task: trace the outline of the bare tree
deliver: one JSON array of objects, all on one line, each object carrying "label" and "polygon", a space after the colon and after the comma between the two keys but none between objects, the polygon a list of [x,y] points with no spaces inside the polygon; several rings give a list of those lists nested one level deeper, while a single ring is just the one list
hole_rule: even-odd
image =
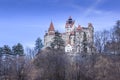
[{"label": "bare tree", "polygon": [[40,72],[41,70],[39,77],[40,75],[40,79],[47,80],[47,79],[52,80],[65,80],[65,70],[64,72],[65,68],[65,58],[66,60],[65,56],[64,51],[52,49],[50,50],[45,50],[38,54],[35,60],[34,61],[35,66],[36,65],[39,70],[40,68]]},{"label": "bare tree", "polygon": [[120,23],[119,19],[116,23],[116,24],[110,31],[110,40],[107,42],[106,47],[106,48],[109,53],[116,54],[120,54]]},{"label": "bare tree", "polygon": [[95,45],[97,49],[98,52],[100,53],[104,52],[104,49],[107,42],[109,38],[109,32],[105,30],[103,32],[99,32],[101,31],[95,33]]}]

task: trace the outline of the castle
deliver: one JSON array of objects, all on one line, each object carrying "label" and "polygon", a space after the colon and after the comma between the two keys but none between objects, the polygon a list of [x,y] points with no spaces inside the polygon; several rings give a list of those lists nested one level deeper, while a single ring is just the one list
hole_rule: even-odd
[{"label": "castle", "polygon": [[[65,52],[70,52],[75,51],[73,52],[78,52],[83,53],[81,52],[91,53],[93,52],[94,38],[93,39],[94,35],[93,37],[94,33],[94,29],[92,24],[90,23],[88,23],[88,27],[83,27],[80,25],[76,26],[75,23],[76,22],[72,19],[71,15],[66,22],[65,27],[65,32],[60,34],[62,35],[62,38],[64,40],[65,44]],[[55,29],[53,24],[51,21],[50,26],[44,37],[44,46],[47,47],[52,47],[50,46],[53,41],[53,39],[55,35]]]}]

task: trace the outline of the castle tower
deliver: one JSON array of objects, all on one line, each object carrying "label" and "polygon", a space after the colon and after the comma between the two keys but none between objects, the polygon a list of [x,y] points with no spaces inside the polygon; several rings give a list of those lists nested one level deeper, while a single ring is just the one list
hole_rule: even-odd
[{"label": "castle tower", "polygon": [[[65,41],[69,41],[69,39],[72,43],[73,45],[73,41],[71,41],[71,38],[75,37],[73,36],[74,32],[74,27],[75,29],[74,25],[75,21],[73,20],[71,16],[70,16],[66,22],[65,27],[66,39]],[[71,37],[71,35],[72,35],[72,36]],[[66,42],[66,44],[67,44],[67,43]]]},{"label": "castle tower", "polygon": [[78,24],[78,28],[77,26],[76,30],[75,43],[76,50],[77,52],[81,52],[82,50],[82,46],[83,42],[82,44],[83,38],[83,29],[80,24],[79,26]]},{"label": "castle tower", "polygon": [[89,43],[89,51],[91,54],[94,50],[93,51],[94,43],[94,28],[92,24],[93,23],[88,23],[88,27],[89,33],[88,37],[89,41],[88,39]]},{"label": "castle tower", "polygon": [[90,35],[89,33],[89,36],[90,40],[89,41],[93,43],[92,41],[94,41],[93,38],[94,33],[93,35],[94,31],[94,29],[92,23],[88,23],[88,27]]},{"label": "castle tower", "polygon": [[50,26],[48,30],[48,34],[50,35],[53,35],[55,32],[54,26],[52,22],[51,21]]},{"label": "castle tower", "polygon": [[52,42],[53,42],[53,39],[55,35],[55,29],[53,23],[54,22],[51,22],[49,28],[48,27],[48,32],[45,34],[44,39],[44,46],[46,47],[50,47]]},{"label": "castle tower", "polygon": [[74,30],[74,25],[75,21],[73,20],[71,16],[70,16],[66,22],[65,29],[67,34],[68,33],[69,33]]},{"label": "castle tower", "polygon": [[93,23],[88,23],[88,27],[92,32],[94,29],[94,28],[92,24]]}]

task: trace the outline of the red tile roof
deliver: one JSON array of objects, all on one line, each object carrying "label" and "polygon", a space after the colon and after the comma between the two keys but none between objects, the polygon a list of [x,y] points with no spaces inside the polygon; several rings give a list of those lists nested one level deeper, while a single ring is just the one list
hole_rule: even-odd
[{"label": "red tile roof", "polygon": [[77,30],[82,30],[82,28],[79,24]]},{"label": "red tile roof", "polygon": [[48,31],[55,31],[53,23],[51,21],[50,26]]}]

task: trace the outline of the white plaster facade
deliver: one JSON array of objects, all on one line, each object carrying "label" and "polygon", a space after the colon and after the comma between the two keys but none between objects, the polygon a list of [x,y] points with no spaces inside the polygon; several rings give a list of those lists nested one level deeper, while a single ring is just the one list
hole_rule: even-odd
[{"label": "white plaster facade", "polygon": [[65,52],[72,52],[73,49],[71,45],[69,44],[68,43],[65,47]]}]

